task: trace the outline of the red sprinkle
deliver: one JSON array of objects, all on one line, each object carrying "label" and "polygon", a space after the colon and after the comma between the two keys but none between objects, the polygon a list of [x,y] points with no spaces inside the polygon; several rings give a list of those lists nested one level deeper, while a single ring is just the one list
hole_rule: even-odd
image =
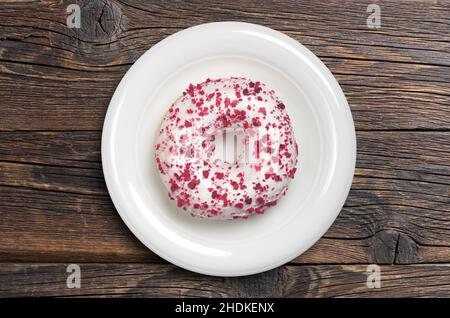
[{"label": "red sprinkle", "polygon": [[259,118],[258,117],[254,117],[252,120],[253,125],[257,127],[261,126],[261,122]]},{"label": "red sprinkle", "polygon": [[233,189],[237,190],[238,188],[239,190],[239,183],[235,181],[230,181],[230,182],[233,187]]},{"label": "red sprinkle", "polygon": [[194,190],[199,182],[199,179],[198,181],[194,179],[192,180],[188,183],[188,187],[193,190],[193,188]]},{"label": "red sprinkle", "polygon": [[220,172],[216,172],[215,175],[215,177],[219,179],[223,179],[224,175],[224,174]]}]

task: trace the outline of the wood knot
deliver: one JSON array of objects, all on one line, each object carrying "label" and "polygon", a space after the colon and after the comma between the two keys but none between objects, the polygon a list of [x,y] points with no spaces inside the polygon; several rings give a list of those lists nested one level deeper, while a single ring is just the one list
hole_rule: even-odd
[{"label": "wood knot", "polygon": [[373,258],[375,263],[380,264],[393,264],[395,259],[396,251],[396,247],[399,234],[395,231],[388,230],[384,230],[376,233],[373,238],[371,246]]},{"label": "wood knot", "polygon": [[84,42],[95,42],[100,44],[108,42],[112,42],[116,40],[118,35],[122,29],[123,18],[121,8],[116,3],[108,1],[88,1],[81,4],[81,27],[78,29],[74,29],[77,33],[78,39]]},{"label": "wood knot", "polygon": [[126,29],[126,18],[122,13],[121,7],[117,3],[108,1],[85,1],[80,4],[81,12],[81,28],[71,28],[75,42],[77,59],[81,62],[88,65],[108,65],[116,63],[122,51],[119,35],[122,31]]},{"label": "wood knot", "polygon": [[396,252],[395,264],[413,264],[418,262],[418,255],[419,245],[409,236],[401,232],[399,235],[397,247]]},{"label": "wood knot", "polygon": [[411,264],[417,262],[418,246],[412,238],[406,234],[393,230],[384,230],[376,233],[373,238],[371,246],[372,249],[373,261],[378,264]]}]

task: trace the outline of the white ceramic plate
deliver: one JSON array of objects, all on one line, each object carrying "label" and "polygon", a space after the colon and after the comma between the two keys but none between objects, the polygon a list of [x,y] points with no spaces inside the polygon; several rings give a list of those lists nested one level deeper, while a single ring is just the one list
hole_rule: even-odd
[{"label": "white ceramic plate", "polygon": [[[346,99],[337,82],[325,65],[311,52],[292,38],[268,28],[246,23],[222,22],[201,25],[184,30],[168,37],[143,54],[130,69],[119,84],[110,103],[104,125],[102,139],[102,163],[107,186],[115,206],[128,227],[147,247],[166,260],[191,271],[218,276],[238,276],[263,272],[288,262],[308,249],[324,234],[334,221],[343,205],[351,186],[355,165],[356,145],[353,121]],[[193,218],[179,210],[168,198],[167,192],[159,178],[154,157],[154,146],[162,118],[170,105],[190,83],[201,83],[207,78],[222,78],[231,76],[241,76],[264,82],[282,99],[292,120],[300,152],[298,170],[286,196],[282,198],[277,206],[270,209],[263,215],[252,217],[246,220],[220,221]]]}]

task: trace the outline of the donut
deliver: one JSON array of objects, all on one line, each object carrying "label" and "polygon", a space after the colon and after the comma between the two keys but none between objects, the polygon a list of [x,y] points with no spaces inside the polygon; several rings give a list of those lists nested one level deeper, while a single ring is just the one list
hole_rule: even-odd
[{"label": "donut", "polygon": [[[286,194],[290,180],[294,178],[298,159],[298,148],[289,116],[286,111],[285,104],[263,83],[240,77],[219,79],[210,79],[198,84],[191,84],[169,108],[163,119],[155,147],[156,165],[163,183],[167,189],[169,198],[181,209],[192,216],[222,220],[245,218],[255,214],[263,214],[267,208],[275,206],[280,198]],[[221,156],[230,144],[222,142],[222,148],[218,142],[231,135],[234,139],[232,159],[228,160],[229,155]]]}]

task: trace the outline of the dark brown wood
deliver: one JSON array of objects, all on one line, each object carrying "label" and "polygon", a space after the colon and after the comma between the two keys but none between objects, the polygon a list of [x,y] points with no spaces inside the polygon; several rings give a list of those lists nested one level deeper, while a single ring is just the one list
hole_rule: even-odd
[{"label": "dark brown wood", "polygon": [[109,100],[117,84],[128,68],[143,52],[168,35],[189,26],[212,21],[235,20],[257,23],[282,31],[303,43],[324,61],[339,80],[352,108],[356,126],[359,130],[388,129],[450,129],[450,88],[448,84],[450,76],[450,37],[448,31],[450,24],[450,4],[445,2],[431,3],[424,1],[411,5],[407,2],[387,1],[382,3],[382,29],[369,29],[366,25],[368,1],[329,1],[319,4],[314,1],[250,2],[236,4],[210,1],[164,3],[149,1],[82,1],[82,29],[70,29],[66,27],[66,3],[3,3],[0,12],[0,36],[2,48],[0,58],[0,91],[2,98],[0,105],[1,130],[100,130]]},{"label": "dark brown wood", "polygon": [[[368,0],[296,1],[186,1],[176,2],[114,0],[82,0],[82,29],[69,29],[66,25],[66,6],[74,1],[56,2],[0,1],[0,263],[0,296],[140,296],[323,297],[363,297],[450,296],[450,113],[450,1],[380,1],[382,28],[369,30],[366,25]],[[103,180],[100,155],[101,130],[109,101],[120,79],[141,54],[157,42],[179,30],[201,23],[227,20],[241,21],[262,24],[283,32],[298,40],[321,58],[338,80],[349,102],[357,130],[358,148],[357,167],[350,196],[335,223],[315,246],[288,265],[259,275],[241,278],[214,278],[193,274],[168,264],[143,246],[124,225],[110,200]],[[83,287],[79,290],[66,289],[65,265],[60,262],[82,263]],[[368,263],[391,264],[382,266],[382,288],[378,290],[367,289],[366,268]]]},{"label": "dark brown wood", "polygon": [[[103,181],[99,152],[100,132],[0,132],[0,139],[0,203],[0,261],[6,262],[21,261],[82,261],[86,262],[105,261],[126,262],[161,261],[138,242],[129,232],[112,205]],[[358,150],[357,167],[351,193],[342,212],[332,227],[314,247],[295,261],[299,263],[361,263],[400,264],[450,262],[450,167],[448,159],[450,151],[450,132],[377,132],[361,131],[357,133]]]},{"label": "dark brown wood", "polygon": [[57,297],[222,297],[402,297],[427,297],[431,295],[443,297],[450,297],[450,267],[446,265],[401,265],[380,267],[380,288],[369,288],[367,284],[368,272],[367,265],[316,265],[284,266],[261,274],[244,277],[230,278],[213,277],[192,273],[171,265],[139,264],[94,264],[79,264],[81,272],[81,285],[79,289],[69,289],[66,284],[68,276],[66,264],[3,264],[0,268],[2,283],[0,287],[0,297],[46,296]]}]

